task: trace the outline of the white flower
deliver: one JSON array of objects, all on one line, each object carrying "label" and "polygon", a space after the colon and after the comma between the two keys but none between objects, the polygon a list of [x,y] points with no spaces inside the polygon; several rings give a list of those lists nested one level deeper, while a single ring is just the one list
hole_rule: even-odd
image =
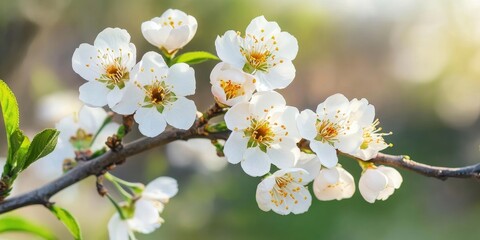
[{"label": "white flower", "polygon": [[[166,153],[167,153],[169,162],[173,165],[179,167],[184,167],[192,165],[199,168],[203,170],[205,169],[209,171],[218,171],[223,169],[227,164],[225,157],[220,157],[217,155],[217,151],[215,147],[210,140],[206,139],[190,139],[186,141],[179,140],[168,144],[166,147]],[[223,144],[225,142],[223,140],[219,140],[219,143]]]},{"label": "white flower", "polygon": [[136,49],[134,44],[130,42],[130,36],[126,30],[117,28],[107,28],[99,33],[95,40],[93,45],[83,43],[75,51],[72,58],[72,64],[73,70],[83,78],[88,81],[80,87],[80,100],[86,104],[93,107],[101,107],[107,104],[111,107],[116,104],[123,95],[125,88],[125,84],[130,80],[130,72],[136,61]]},{"label": "white flower", "polygon": [[195,35],[197,28],[197,22],[195,18],[179,10],[172,9],[168,9],[160,17],[156,17],[149,21],[143,22],[141,26],[141,30],[144,37],[151,44],[165,51],[169,54],[172,54],[186,45]]},{"label": "white flower", "polygon": [[241,102],[248,102],[252,95],[255,90],[255,84],[256,80],[253,76],[242,71],[234,67],[227,63],[221,62],[216,65],[212,71],[210,77],[210,82],[212,86],[211,90],[217,102],[222,105],[231,106]]},{"label": "white flower", "polygon": [[295,76],[295,68],[292,62],[296,57],[298,50],[298,44],[296,38],[286,32],[282,32],[277,23],[267,21],[264,16],[259,16],[251,21],[246,30],[245,37],[241,37],[240,34],[232,30],[227,31],[224,35],[216,39],[215,44],[217,53],[221,60],[247,72],[252,74],[257,78],[256,87],[257,91],[265,91],[285,88],[291,83]]},{"label": "white flower", "polygon": [[383,166],[379,166],[375,168],[370,167],[365,170],[360,178],[359,185],[359,190],[364,199],[369,203],[373,203],[377,200],[385,200],[394,193],[394,190],[399,188],[403,180],[403,179],[399,172],[395,169],[390,167]]},{"label": "white flower", "polygon": [[296,116],[298,116],[298,111],[295,107],[286,106],[285,99],[279,93],[268,91],[270,92],[259,92],[253,95],[250,103],[240,103],[233,106],[225,115],[225,121],[228,127],[232,132],[224,146],[224,153],[230,163],[236,164],[240,162],[243,169],[249,176],[261,176],[269,172],[271,163],[275,164],[278,168],[286,168],[293,167],[299,156],[300,151],[296,144],[300,139],[295,123]]},{"label": "white flower", "polygon": [[136,200],[131,211],[125,211],[124,214],[130,214],[130,216],[122,216],[126,219],[122,219],[119,213],[114,214],[110,220],[108,226],[109,235],[111,240],[122,240],[135,239],[134,232],[138,232],[146,234],[153,232],[155,229],[159,228],[164,221],[159,215],[163,211],[164,205],[168,202],[170,198],[176,195],[178,191],[178,185],[175,179],[168,177],[158,177],[147,185],[140,198],[141,199]]},{"label": "white flower", "polygon": [[325,201],[346,199],[351,197],[355,191],[355,185],[354,181],[353,176],[340,166],[337,165],[336,167],[330,169],[326,168],[321,169],[320,172],[314,181],[313,188],[315,196],[320,200]]},{"label": "white flower", "polygon": [[149,137],[155,137],[164,131],[167,123],[179,129],[187,129],[191,127],[195,120],[197,111],[194,102],[184,97],[195,93],[195,82],[194,69],[183,63],[174,64],[169,69],[162,56],[155,52],[147,52],[139,63],[132,69],[132,77],[133,83],[126,86],[125,95],[118,104],[111,109],[120,114],[126,115],[135,113],[134,118],[139,125],[139,129],[142,134]]},{"label": "white flower", "polygon": [[[362,114],[359,110],[353,116],[351,110],[350,103],[346,97],[341,94],[336,94],[329,97],[322,103],[317,106],[316,114],[310,110],[303,110],[297,119],[298,128],[302,137],[310,141],[310,147],[318,156],[323,165],[328,168],[332,168],[338,163],[338,159],[336,149],[346,153],[354,152],[362,144],[362,129],[359,123],[365,122],[364,118],[368,118],[371,114],[366,112]],[[369,108],[364,111],[370,111],[373,109]]]},{"label": "white flower", "polygon": [[100,108],[92,108],[87,106],[83,106],[78,113],[74,113],[60,120],[55,126],[58,131],[60,131],[57,144],[54,151],[37,162],[40,162],[34,165],[42,169],[40,169],[39,173],[46,178],[59,177],[62,173],[62,162],[66,159],[74,159],[78,153],[85,154],[90,154],[105,147],[105,142],[108,137],[116,133],[119,127],[119,123],[111,122],[104,125],[104,122],[108,116],[104,109]]},{"label": "white flower", "polygon": [[[364,122],[359,122],[359,124],[362,128],[363,137],[363,141],[359,148],[352,152],[351,154],[361,159],[365,160],[369,160],[373,158],[377,155],[379,151],[384,150],[391,145],[387,144],[383,138],[383,136],[392,134],[390,133],[379,133],[382,129],[376,127],[379,125],[379,121],[377,118],[374,122],[374,117],[375,113],[373,105],[369,104],[366,99],[356,100],[358,99],[353,99],[350,104],[351,104],[352,114],[352,120],[359,119]],[[368,116],[360,116],[360,114],[368,114]]]},{"label": "white flower", "polygon": [[306,212],[309,208],[311,204],[311,196],[308,190],[305,186],[307,183],[302,179],[308,174],[305,170],[297,168],[293,168],[289,169],[283,169],[278,171],[262,180],[262,182],[257,186],[256,197],[257,203],[260,209],[264,211],[268,211],[272,210],[277,213],[282,215],[286,215],[290,213],[299,214]]}]

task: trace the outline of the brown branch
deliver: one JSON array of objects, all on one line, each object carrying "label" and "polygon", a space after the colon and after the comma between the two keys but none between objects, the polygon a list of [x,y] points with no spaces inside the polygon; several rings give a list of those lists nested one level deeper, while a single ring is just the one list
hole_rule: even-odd
[{"label": "brown branch", "polygon": [[467,178],[480,179],[480,163],[468,166],[456,168],[441,167],[428,165],[426,164],[416,162],[404,156],[398,156],[381,153],[379,153],[374,159],[368,160],[378,165],[380,164],[389,166],[393,167],[397,167],[412,171],[421,174],[425,176],[437,178],[443,180],[450,178]]},{"label": "brown branch", "polygon": [[[203,132],[204,123],[198,120],[194,126],[188,131],[183,130],[171,129],[154,138],[142,138],[126,145],[122,149],[117,152],[110,151],[94,159],[85,162],[81,162],[74,168],[59,178],[47,184],[40,188],[16,197],[13,197],[0,203],[0,214],[31,205],[51,205],[49,199],[55,194],[64,189],[92,175],[97,176],[101,175],[107,170],[124,161],[128,157],[139,153],[168,143],[173,141],[182,139],[184,140],[192,138],[227,139],[231,132],[211,133]],[[374,159],[368,160],[375,164],[379,164],[406,169],[430,177],[434,177],[443,180],[450,178],[467,178],[480,179],[480,163],[475,165],[458,168],[452,168],[431,166],[413,161],[403,156],[397,156],[380,153]],[[308,147],[308,141],[303,140],[298,143],[300,148]],[[343,154],[353,158],[358,159],[349,155]]]}]

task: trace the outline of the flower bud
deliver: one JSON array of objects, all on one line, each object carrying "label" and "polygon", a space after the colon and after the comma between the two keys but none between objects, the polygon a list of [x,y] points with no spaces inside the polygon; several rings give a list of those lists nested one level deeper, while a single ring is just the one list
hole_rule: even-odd
[{"label": "flower bud", "polygon": [[184,46],[192,39],[196,32],[197,28],[197,22],[195,18],[179,10],[173,9],[167,9],[160,17],[156,17],[149,21],[143,22],[141,26],[142,33],[146,40],[153,45],[154,45],[161,49],[168,54],[173,54]]}]

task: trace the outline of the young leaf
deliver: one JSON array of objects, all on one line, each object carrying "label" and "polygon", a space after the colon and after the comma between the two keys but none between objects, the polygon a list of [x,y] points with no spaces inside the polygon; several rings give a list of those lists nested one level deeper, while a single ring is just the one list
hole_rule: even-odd
[{"label": "young leaf", "polygon": [[57,239],[53,233],[48,229],[36,224],[29,221],[23,218],[14,216],[5,216],[0,218],[0,233],[11,232],[24,232],[32,234],[37,236],[43,239],[49,240],[53,240]]},{"label": "young leaf", "polygon": [[52,212],[67,228],[72,235],[75,240],[81,240],[82,238],[80,227],[77,221],[70,212],[60,207],[54,205],[49,208]]},{"label": "young leaf", "polygon": [[34,137],[29,147],[25,157],[22,163],[18,162],[18,166],[23,170],[27,168],[31,164],[37,160],[47,155],[53,151],[56,145],[58,136],[60,132],[54,129],[45,129]]},{"label": "young leaf", "polygon": [[6,132],[7,138],[8,149],[8,153],[7,160],[13,159],[13,153],[10,146],[10,137],[19,127],[19,114],[18,105],[15,97],[13,93],[4,81],[0,79],[0,102],[1,108],[3,115]]},{"label": "young leaf", "polygon": [[24,135],[22,131],[18,129],[10,136],[11,147],[13,154],[12,160],[5,165],[4,170],[4,176],[8,175],[11,178],[15,179],[17,174],[22,170],[20,166],[19,168],[17,162],[22,162],[25,157],[27,152],[30,145],[30,141],[28,137]]},{"label": "young leaf", "polygon": [[216,56],[208,52],[202,51],[197,51],[195,52],[188,52],[181,55],[173,59],[173,63],[185,63],[191,65],[198,64],[204,62],[208,60],[218,60],[220,59]]}]

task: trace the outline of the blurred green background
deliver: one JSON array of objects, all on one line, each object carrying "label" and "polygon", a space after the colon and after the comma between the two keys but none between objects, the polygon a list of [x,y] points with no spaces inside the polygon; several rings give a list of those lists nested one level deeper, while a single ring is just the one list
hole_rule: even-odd
[{"label": "blurred green background", "polygon": [[[85,42],[92,43],[97,34],[106,27],[120,27],[128,30],[137,49],[137,61],[147,51],[156,50],[141,36],[140,23],[163,13],[167,8],[176,8],[196,17],[199,27],[196,36],[183,51],[200,50],[215,52],[214,39],[229,29],[244,31],[251,19],[259,15],[278,22],[282,28],[297,37],[300,48],[295,64],[297,71],[296,80],[286,89],[280,91],[290,104],[301,109],[314,108],[328,96],[340,92],[351,98],[367,98],[374,106],[385,130],[395,132],[387,140],[395,144],[387,153],[409,155],[415,160],[430,164],[456,167],[480,161],[480,13],[480,1],[414,0],[345,0],[298,0],[196,0],[120,0],[113,1],[21,0],[15,1],[1,0],[0,5],[0,78],[6,80],[19,99],[22,129],[29,133],[54,126],[54,122],[67,113],[78,109],[78,87],[85,82],[71,69],[71,56],[78,45]],[[450,179],[444,182],[403,171],[404,183],[386,202],[366,203],[357,191],[352,199],[329,202],[314,201],[307,214],[283,216],[259,210],[255,201],[255,190],[259,180],[245,175],[239,166],[231,165],[220,171],[211,171],[190,165],[176,168],[167,162],[163,149],[158,149],[136,156],[112,172],[116,175],[131,181],[147,182],[163,174],[179,179],[180,193],[171,200],[162,216],[167,222],[151,235],[136,234],[139,239],[479,239],[478,220],[480,216],[480,190],[478,181]],[[108,239],[106,224],[114,210],[108,201],[97,196],[93,177],[55,196],[54,200],[74,213],[82,226],[85,239]],[[204,109],[214,101],[210,93],[209,74],[215,63],[210,62],[195,66],[198,92],[193,97],[199,110]],[[68,233],[46,209],[37,206],[23,209],[10,213],[27,217],[54,230],[61,239],[70,239]],[[44,184],[56,176],[45,176],[41,169],[56,167],[36,164],[35,168],[21,175],[14,194],[25,192]],[[361,169],[350,159],[342,159],[341,164],[358,179]],[[32,239],[28,234],[0,234],[0,239]],[[5,140],[0,142],[0,153],[5,153]],[[129,139],[140,137],[136,131]]]}]

